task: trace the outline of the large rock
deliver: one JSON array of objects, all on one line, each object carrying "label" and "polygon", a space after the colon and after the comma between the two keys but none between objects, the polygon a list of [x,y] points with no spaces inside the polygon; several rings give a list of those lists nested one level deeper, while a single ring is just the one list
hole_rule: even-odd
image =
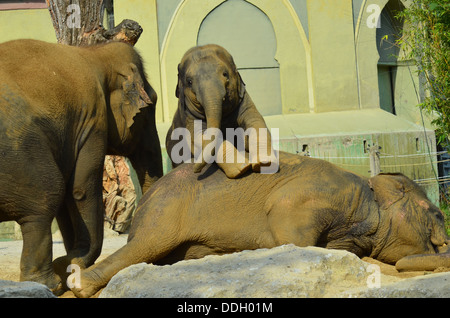
[{"label": "large rock", "polygon": [[449,271],[444,273],[439,273],[406,279],[395,283],[380,287],[380,288],[365,289],[358,291],[348,291],[343,294],[350,297],[391,298],[446,298],[450,297],[450,275]]},{"label": "large rock", "polygon": [[[116,274],[98,297],[177,297],[181,298],[192,297],[208,298],[215,297],[240,297],[244,298],[265,297],[350,297],[360,295],[364,297],[362,293],[372,287],[384,286],[401,280],[394,277],[381,274],[375,265],[364,262],[355,255],[346,251],[332,250],[315,247],[300,248],[293,245],[286,245],[270,249],[262,249],[218,256],[208,256],[202,259],[184,261],[168,266],[156,266],[143,263],[131,266]],[[355,289],[354,293],[348,292]]]},{"label": "large rock", "polygon": [[0,280],[0,298],[56,298],[47,286],[34,282],[17,282],[5,280]]}]

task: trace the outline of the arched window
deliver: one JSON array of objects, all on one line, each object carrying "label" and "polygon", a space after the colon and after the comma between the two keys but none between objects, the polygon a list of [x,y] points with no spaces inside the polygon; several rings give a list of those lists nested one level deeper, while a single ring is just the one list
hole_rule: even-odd
[{"label": "arched window", "polygon": [[403,6],[397,1],[390,0],[381,12],[380,20],[380,26],[377,30],[376,37],[378,52],[380,57],[378,63],[378,79],[379,87],[380,107],[386,111],[396,114],[395,103],[395,99],[396,87],[395,87],[398,65],[397,60],[399,56],[399,46],[395,43],[402,36],[403,22],[396,17],[397,13],[403,9]]},{"label": "arched window", "polygon": [[263,115],[281,114],[282,110],[279,63],[275,59],[277,43],[273,26],[266,14],[255,6],[243,0],[228,0],[217,7],[206,16],[201,25],[198,34],[197,45],[214,44],[221,45],[230,52],[245,83],[247,90],[259,111]]}]

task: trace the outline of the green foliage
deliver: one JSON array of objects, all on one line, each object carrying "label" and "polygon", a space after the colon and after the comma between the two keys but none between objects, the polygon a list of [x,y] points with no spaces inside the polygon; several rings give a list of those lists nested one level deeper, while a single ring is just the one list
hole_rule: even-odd
[{"label": "green foliage", "polygon": [[445,224],[446,231],[448,236],[450,237],[450,208],[447,203],[442,202],[440,207],[441,211],[443,211],[444,214]]},{"label": "green foliage", "polygon": [[450,74],[449,70],[450,54],[450,4],[449,0],[414,0],[409,8],[407,8],[397,15],[404,20],[405,26],[402,38],[398,40],[398,43],[406,54],[405,58],[415,60],[420,75],[424,80],[425,98],[419,106],[424,110],[435,114],[433,123],[436,127],[436,133],[439,143],[446,145],[450,144],[448,137],[450,133]]}]

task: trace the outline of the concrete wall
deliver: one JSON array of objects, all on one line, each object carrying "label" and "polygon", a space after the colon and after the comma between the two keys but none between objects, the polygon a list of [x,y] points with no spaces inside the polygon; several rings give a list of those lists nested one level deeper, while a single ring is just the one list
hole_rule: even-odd
[{"label": "concrete wall", "polygon": [[[247,85],[248,90],[262,113],[268,116],[282,114],[315,113],[334,111],[380,108],[380,97],[377,67],[380,59],[379,36],[381,28],[373,28],[368,25],[374,13],[372,6],[376,5],[381,10],[398,1],[376,0],[372,1],[352,0],[206,0],[115,0],[115,18],[116,24],[126,18],[134,19],[142,25],[144,31],[136,46],[144,58],[149,78],[159,97],[157,116],[159,123],[169,123],[176,108],[177,100],[174,93],[176,85],[177,66],[184,52],[192,46],[213,42],[223,45],[232,53]],[[55,42],[55,35],[47,9],[4,10],[0,8],[1,42],[18,38],[32,38]],[[413,82],[420,88],[411,63],[400,61],[395,77],[396,99],[395,105],[399,110],[398,115],[419,124],[419,114],[415,106],[417,98]],[[425,124],[430,128],[429,121]]]},{"label": "concrete wall", "polygon": [[27,38],[38,39],[50,42],[56,42],[56,38],[48,10],[49,9],[32,9],[10,10],[0,10],[0,30],[1,42],[5,42],[11,40],[21,38]]}]

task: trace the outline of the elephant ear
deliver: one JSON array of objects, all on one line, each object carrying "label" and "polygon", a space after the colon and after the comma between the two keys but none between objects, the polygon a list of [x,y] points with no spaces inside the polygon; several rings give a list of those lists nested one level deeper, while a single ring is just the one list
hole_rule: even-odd
[{"label": "elephant ear", "polygon": [[186,110],[185,100],[184,93],[184,89],[182,81],[182,77],[183,77],[181,70],[181,64],[179,64],[178,67],[178,80],[175,93],[176,97],[179,99],[179,103],[178,103],[181,113],[182,117],[184,115],[184,111]]},{"label": "elephant ear", "polygon": [[368,182],[369,186],[374,192],[375,200],[379,205],[383,209],[387,209],[394,203],[402,199],[405,195],[405,193],[411,190],[408,185],[405,181],[406,177],[401,174],[390,174],[378,174],[377,176],[370,178]]},{"label": "elephant ear", "polygon": [[246,86],[239,72],[237,71],[236,70],[239,80],[238,91],[240,100],[242,101],[242,98],[243,100],[245,94],[246,88],[245,88]]},{"label": "elephant ear", "polygon": [[125,120],[126,127],[129,128],[133,125],[135,115],[140,112],[141,109],[153,104],[153,103],[144,88],[144,82],[136,65],[132,63],[129,64],[129,69],[120,74],[127,79],[122,83],[122,103],[120,111]]},{"label": "elephant ear", "polygon": [[180,98],[180,94],[182,93],[182,85],[181,80],[180,67],[180,63],[178,66],[178,78],[175,94],[177,98]]},{"label": "elephant ear", "polygon": [[226,64],[233,70],[236,75],[237,81],[237,86],[238,94],[240,101],[241,103],[245,95],[246,90],[245,88],[245,84],[239,72],[232,56],[227,50],[220,46],[216,46],[215,51],[216,55]]}]

